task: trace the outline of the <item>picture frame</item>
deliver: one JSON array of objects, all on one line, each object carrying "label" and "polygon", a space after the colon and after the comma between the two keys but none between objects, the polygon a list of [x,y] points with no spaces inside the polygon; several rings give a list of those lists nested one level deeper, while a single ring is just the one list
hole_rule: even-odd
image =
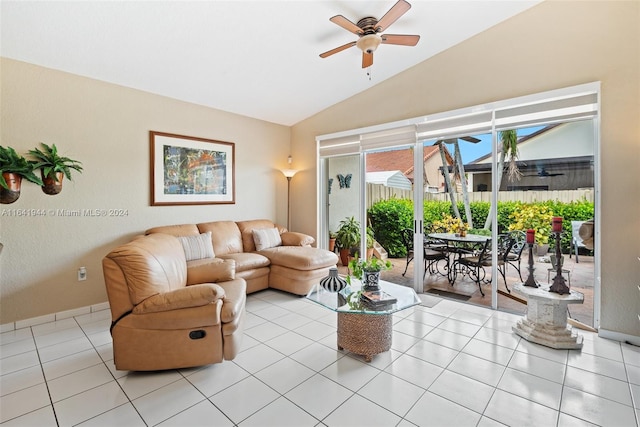
[{"label": "picture frame", "polygon": [[235,143],[154,131],[150,131],[151,206],[182,205],[226,204],[235,204]]}]

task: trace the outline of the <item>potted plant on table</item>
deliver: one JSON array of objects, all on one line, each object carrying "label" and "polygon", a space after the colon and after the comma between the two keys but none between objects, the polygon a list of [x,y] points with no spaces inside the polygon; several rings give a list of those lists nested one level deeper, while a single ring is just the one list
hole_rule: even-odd
[{"label": "potted plant on table", "polygon": [[13,203],[19,198],[21,189],[21,183],[23,178],[39,185],[43,185],[43,181],[34,174],[34,165],[21,155],[18,154],[13,148],[0,146],[0,203],[7,204]]},{"label": "potted plant on table", "polygon": [[361,281],[364,290],[377,290],[378,288],[380,272],[392,269],[392,263],[388,260],[383,260],[373,257],[369,259],[358,259],[357,254],[356,257],[349,262],[349,270],[351,274],[347,276],[347,282],[351,285],[351,276],[355,277]]},{"label": "potted plant on table", "polygon": [[336,243],[340,249],[340,258],[343,266],[347,266],[353,249],[357,247],[360,240],[360,223],[353,216],[346,218],[340,222],[339,227],[336,233]]},{"label": "potted plant on table", "polygon": [[28,152],[35,160],[32,161],[34,169],[40,169],[43,183],[42,188],[43,192],[50,195],[59,194],[62,190],[62,181],[65,176],[71,181],[71,169],[75,170],[81,173],[82,169],[81,162],[59,155],[56,145],[49,146],[45,143],[41,143],[42,150],[37,148]]}]

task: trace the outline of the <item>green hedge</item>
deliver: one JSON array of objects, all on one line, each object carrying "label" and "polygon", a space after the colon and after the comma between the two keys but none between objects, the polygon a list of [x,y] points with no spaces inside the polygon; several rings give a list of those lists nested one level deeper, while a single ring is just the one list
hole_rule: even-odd
[{"label": "green hedge", "polygon": [[[397,199],[394,198],[378,202],[371,207],[368,212],[369,221],[374,231],[375,238],[387,251],[390,257],[397,258],[406,256],[406,250],[401,237],[401,231],[405,228],[413,228],[413,201],[409,199]],[[561,244],[564,253],[568,253],[570,249],[571,235],[571,221],[584,221],[594,217],[594,204],[585,200],[566,203],[555,201],[538,202],[533,204],[541,204],[550,208],[555,216],[563,217],[563,232]],[[429,231],[429,225],[435,221],[442,218],[443,214],[453,215],[451,203],[446,201],[424,201],[424,219],[425,228]],[[518,202],[498,202],[498,228],[500,232],[508,230],[511,221],[509,216],[524,203]],[[489,211],[490,202],[471,202],[470,207],[474,228],[479,229],[483,227]],[[458,208],[462,218],[466,221],[463,202],[458,202]]]}]

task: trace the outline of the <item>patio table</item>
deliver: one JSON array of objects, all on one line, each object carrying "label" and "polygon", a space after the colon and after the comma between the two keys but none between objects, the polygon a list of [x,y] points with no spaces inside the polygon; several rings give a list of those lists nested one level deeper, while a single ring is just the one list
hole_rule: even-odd
[{"label": "patio table", "polygon": [[447,267],[447,277],[451,285],[454,285],[458,273],[467,274],[466,270],[461,269],[465,266],[458,263],[464,254],[473,254],[478,247],[484,245],[486,242],[492,240],[490,236],[472,234],[468,234],[461,236],[456,233],[429,233],[428,237],[446,242],[446,250],[448,254]]}]

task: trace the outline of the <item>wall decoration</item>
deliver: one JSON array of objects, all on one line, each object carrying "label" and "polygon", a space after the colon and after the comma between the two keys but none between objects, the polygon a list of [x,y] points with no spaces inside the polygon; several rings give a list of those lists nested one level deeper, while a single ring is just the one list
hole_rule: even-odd
[{"label": "wall decoration", "polygon": [[352,177],[352,174],[348,174],[345,176],[341,174],[337,175],[339,181],[339,185],[341,189],[346,188],[350,188],[351,181]]},{"label": "wall decoration", "polygon": [[329,178],[328,181],[328,194],[331,194],[332,185],[334,180],[332,179],[334,178]]},{"label": "wall decoration", "polygon": [[150,131],[151,173],[151,206],[172,205],[229,204],[235,204],[235,143]]}]

